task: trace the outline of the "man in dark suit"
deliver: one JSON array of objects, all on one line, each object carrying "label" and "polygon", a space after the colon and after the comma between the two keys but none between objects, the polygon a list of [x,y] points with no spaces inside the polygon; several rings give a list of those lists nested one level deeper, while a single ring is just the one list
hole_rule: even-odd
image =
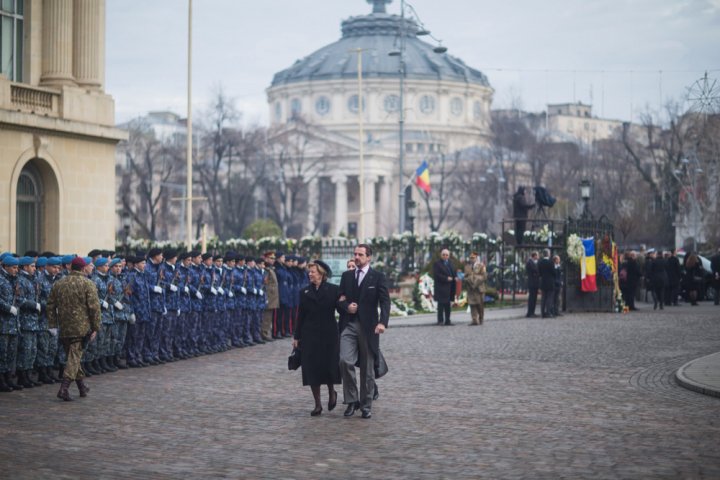
[{"label": "man in dark suit", "polygon": [[550,250],[546,248],[543,252],[543,258],[538,262],[537,267],[540,279],[540,288],[542,292],[541,309],[542,318],[545,318],[554,316],[553,310],[555,281],[555,270],[554,265],[550,257]]},{"label": "man in dark suit", "polygon": [[526,269],[528,289],[528,307],[526,317],[535,317],[535,310],[537,299],[538,290],[540,285],[538,265],[538,252],[534,250],[531,254],[531,258],[526,263]]},{"label": "man in dark suit", "polygon": [[441,250],[441,258],[434,263],[433,268],[434,292],[433,297],[437,304],[437,324],[452,325],[450,319],[451,307],[451,303],[455,295],[456,277],[455,269],[449,259],[451,254],[448,249]]},{"label": "man in dark suit", "polygon": [[715,289],[715,294],[714,305],[720,305],[720,247],[717,252],[711,259],[711,263],[712,283]]},{"label": "man in dark suit", "polygon": [[[355,270],[348,270],[342,274],[339,291],[339,305],[342,311],[347,312],[347,321],[342,330],[340,342],[340,365],[343,387],[344,403],[348,405],[344,415],[349,417],[353,415],[357,409],[361,409],[362,418],[370,418],[374,389],[375,364],[380,361],[379,335],[384,332],[389,323],[390,301],[385,275],[370,268],[371,248],[365,244],[359,244],[354,250]],[[359,396],[354,366],[359,362],[360,370],[360,383]]]}]

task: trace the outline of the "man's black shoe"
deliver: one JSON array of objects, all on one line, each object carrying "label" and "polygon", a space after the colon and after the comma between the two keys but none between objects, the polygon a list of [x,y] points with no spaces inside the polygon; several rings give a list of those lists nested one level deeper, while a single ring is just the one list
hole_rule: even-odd
[{"label": "man's black shoe", "polygon": [[534,318],[538,316],[535,314],[528,314],[527,313],[526,318]]},{"label": "man's black shoe", "polygon": [[370,408],[364,408],[361,410],[362,414],[362,418],[364,419],[368,419],[372,416]]},{"label": "man's black shoe", "polygon": [[377,385],[376,383],[373,396],[373,400],[375,401],[379,399],[379,391]]},{"label": "man's black shoe", "polygon": [[355,411],[359,409],[359,403],[356,402],[354,403],[349,404],[344,413],[344,416],[349,417],[353,415],[354,415]]},{"label": "man's black shoe", "polygon": [[454,324],[452,322],[448,321],[443,324],[446,326],[453,326]]}]

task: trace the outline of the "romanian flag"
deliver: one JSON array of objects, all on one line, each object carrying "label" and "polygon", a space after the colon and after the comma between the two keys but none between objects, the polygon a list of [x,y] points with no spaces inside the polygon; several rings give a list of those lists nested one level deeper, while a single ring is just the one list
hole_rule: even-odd
[{"label": "romanian flag", "polygon": [[584,253],[580,263],[581,265],[581,290],[584,292],[593,292],[597,291],[596,274],[595,242],[593,237],[586,239],[582,239],[584,249]]},{"label": "romanian flag", "polygon": [[421,165],[416,169],[416,185],[428,194],[431,192],[430,180],[429,173],[429,167],[426,161],[423,161]]}]

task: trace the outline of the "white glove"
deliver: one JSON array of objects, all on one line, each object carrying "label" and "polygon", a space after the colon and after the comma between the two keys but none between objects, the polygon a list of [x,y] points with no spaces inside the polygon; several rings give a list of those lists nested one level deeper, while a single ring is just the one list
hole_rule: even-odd
[{"label": "white glove", "polygon": [[253,288],[253,294],[257,295],[258,294],[258,290],[255,288]]},{"label": "white glove", "polygon": [[113,304],[116,309],[122,311],[124,308],[121,302],[117,301]]},{"label": "white glove", "polygon": [[58,333],[58,329],[56,328],[52,328],[48,329],[49,333],[54,337],[56,337]]},{"label": "white glove", "polygon": [[188,286],[185,286],[184,289],[184,293],[186,293],[186,294],[190,292],[190,290]]},{"label": "white glove", "polygon": [[131,324],[135,324],[136,322],[136,315],[133,313],[132,313],[129,318],[129,323]]},{"label": "white glove", "polygon": [[228,291],[228,294],[229,298],[234,298],[234,293],[232,291]]},{"label": "white glove", "polygon": [[162,288],[159,286],[154,286],[153,289],[154,292],[160,294],[163,292]]},{"label": "white glove", "polygon": [[177,286],[171,284],[170,286],[170,290],[173,292],[177,292],[178,290]]},{"label": "white glove", "polygon": [[101,304],[102,308],[107,310],[109,307],[109,306],[108,302],[103,300]]},{"label": "white glove", "polygon": [[264,293],[263,289],[260,289],[259,291],[259,295],[263,296],[264,294]]},{"label": "white glove", "polygon": [[218,292],[222,295],[226,294],[225,293],[224,289],[222,287],[218,287]]},{"label": "white glove", "polygon": [[246,295],[247,295],[247,289],[245,287],[241,287],[241,292]]},{"label": "white glove", "polygon": [[163,315],[167,315],[168,310],[167,309],[165,306],[163,310]]},{"label": "white glove", "polygon": [[211,292],[213,295],[217,295],[218,294],[218,290],[215,287],[211,287]]},{"label": "white glove", "polygon": [[177,315],[180,316],[181,312],[179,308],[177,311]]},{"label": "white glove", "polygon": [[36,310],[39,312],[41,312],[41,304],[37,302],[36,303]]},{"label": "white glove", "polygon": [[197,291],[195,295],[196,295],[196,298],[202,300],[203,298],[202,294],[200,293],[202,292]]},{"label": "white glove", "polygon": [[10,310],[11,315],[16,316],[18,315],[18,311],[17,307],[11,305]]}]

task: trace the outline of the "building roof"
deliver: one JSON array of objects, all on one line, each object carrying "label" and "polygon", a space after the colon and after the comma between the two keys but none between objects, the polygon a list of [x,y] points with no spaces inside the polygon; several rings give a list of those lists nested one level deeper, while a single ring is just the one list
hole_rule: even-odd
[{"label": "building roof", "polygon": [[420,28],[414,20],[398,16],[385,13],[383,2],[375,2],[373,14],[352,17],[342,22],[342,38],[295,62],[291,67],[277,73],[273,78],[272,87],[292,83],[315,80],[325,80],[357,78],[357,49],[363,49],[363,59],[362,72],[363,78],[399,78],[399,57],[387,55],[393,51],[398,51],[400,47],[400,33],[404,32],[406,75],[406,79],[429,80],[445,80],[490,86],[487,78],[483,73],[466,65],[463,61],[446,53],[438,54],[433,51],[434,46],[420,40],[416,35]]}]

